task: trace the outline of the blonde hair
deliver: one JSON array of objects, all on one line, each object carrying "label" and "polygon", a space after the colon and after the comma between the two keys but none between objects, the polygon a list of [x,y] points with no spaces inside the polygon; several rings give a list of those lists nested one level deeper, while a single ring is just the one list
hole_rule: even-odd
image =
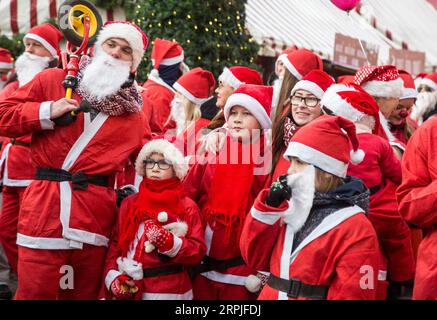
[{"label": "blonde hair", "polygon": [[318,192],[322,193],[326,193],[335,189],[339,186],[343,184],[343,180],[339,177],[315,167],[315,190]]},{"label": "blonde hair", "polygon": [[192,102],[187,99],[184,103],[185,117],[185,128],[186,128],[191,124],[196,121],[201,117],[201,113],[200,106]]}]

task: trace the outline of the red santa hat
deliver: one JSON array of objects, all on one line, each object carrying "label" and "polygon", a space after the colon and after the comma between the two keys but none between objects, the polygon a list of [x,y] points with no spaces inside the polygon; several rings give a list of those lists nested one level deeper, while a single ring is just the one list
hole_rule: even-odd
[{"label": "red santa hat", "polygon": [[429,73],[420,81],[420,85],[425,85],[429,87],[434,91],[437,90],[437,73]]},{"label": "red santa hat", "polygon": [[107,21],[104,25],[100,31],[95,45],[95,49],[101,47],[103,43],[107,40],[111,38],[120,38],[126,40],[131,48],[133,57],[132,70],[136,70],[141,62],[143,56],[148,45],[148,39],[144,32],[136,25],[134,23],[123,21]]},{"label": "red santa hat", "polygon": [[2,48],[0,48],[0,69],[12,69],[13,67],[13,61],[14,61],[11,54],[9,50]]},{"label": "red santa hat", "polygon": [[417,98],[418,93],[416,89],[414,80],[412,76],[406,71],[404,70],[399,70],[399,75],[400,77],[403,81],[403,87],[402,94],[400,98],[400,100],[411,98]]},{"label": "red santa hat", "polygon": [[255,70],[247,67],[241,66],[235,66],[230,68],[224,67],[223,71],[219,77],[219,81],[229,85],[235,89],[237,89],[240,85],[244,84],[248,84],[263,85],[263,81],[260,74]]},{"label": "red santa hat", "polygon": [[325,92],[334,82],[331,76],[325,72],[320,70],[311,70],[303,79],[296,83],[291,92],[291,96],[298,90],[305,90],[316,96],[318,99],[322,99]]},{"label": "red santa hat", "polygon": [[151,57],[154,71],[158,69],[160,65],[167,66],[173,65],[182,62],[184,59],[184,52],[182,47],[176,42],[164,39],[156,38],[153,45]]},{"label": "red santa hat", "polygon": [[295,45],[292,46],[282,51],[281,53],[276,60],[275,65],[275,70],[277,70],[278,63],[290,53],[295,51],[298,50],[298,47]]},{"label": "red santa hat", "polygon": [[163,155],[164,159],[172,165],[176,175],[181,181],[187,173],[188,169],[188,164],[185,159],[182,153],[173,144],[168,141],[164,139],[157,139],[149,142],[144,145],[139,153],[135,163],[135,169],[138,175],[142,176],[146,176],[145,168],[143,162],[145,160],[153,153],[159,153]]},{"label": "red santa hat", "polygon": [[354,83],[354,79],[356,77],[353,75],[342,75],[337,78],[337,83],[341,84],[345,84]]},{"label": "red santa hat", "polygon": [[381,125],[379,114],[379,108],[374,98],[359,86],[351,83],[349,84],[336,84],[329,87],[321,101],[322,108],[325,107],[329,109],[334,115],[343,117],[353,122],[357,122],[366,115],[372,116],[375,120],[375,125],[373,129],[374,134],[378,132]]},{"label": "red santa hat", "polygon": [[44,23],[34,27],[29,30],[23,39],[31,39],[39,42],[43,47],[49,51],[53,58],[59,58],[59,41],[63,38],[63,34],[54,26],[48,23]]},{"label": "red santa hat", "polygon": [[224,108],[224,115],[227,122],[232,107],[237,105],[246,108],[258,121],[263,129],[267,129],[271,128],[272,123],[270,118],[270,114],[273,94],[273,87],[260,85],[244,84],[234,91],[227,101]]},{"label": "red santa hat", "polygon": [[354,123],[342,117],[336,116],[321,116],[298,130],[292,138],[284,154],[284,158],[296,157],[303,161],[313,165],[322,170],[342,178],[346,177],[348,162],[359,163],[363,160],[365,154],[359,147],[359,141],[357,137]]},{"label": "red santa hat", "polygon": [[323,63],[320,57],[314,53],[307,49],[301,48],[291,52],[286,55],[282,55],[278,57],[278,60],[282,61],[284,65],[290,73],[294,76],[299,80],[302,80],[304,76],[314,69],[323,70]]},{"label": "red santa hat", "polygon": [[355,76],[355,83],[361,86],[367,92],[374,97],[399,98],[402,93],[403,83],[399,76],[398,70],[395,66],[391,65],[384,65],[382,66],[364,66],[358,70]]},{"label": "red santa hat", "polygon": [[199,67],[198,67],[191,70],[184,74],[173,84],[173,88],[183,95],[189,100],[195,104],[200,105],[210,99],[214,91],[215,86],[215,82],[214,75],[210,72]]}]

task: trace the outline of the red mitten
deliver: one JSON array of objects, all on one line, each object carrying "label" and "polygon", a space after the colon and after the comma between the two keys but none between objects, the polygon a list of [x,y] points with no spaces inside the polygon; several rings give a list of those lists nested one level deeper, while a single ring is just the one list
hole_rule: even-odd
[{"label": "red mitten", "polygon": [[168,251],[172,249],[174,244],[174,237],[172,233],[160,226],[155,223],[151,220],[147,220],[144,225],[144,231],[150,243],[151,244],[158,248],[160,252],[164,252]]},{"label": "red mitten", "polygon": [[132,299],[133,297],[133,293],[131,289],[132,288],[125,283],[129,280],[134,281],[129,276],[125,275],[119,275],[113,280],[111,284],[110,289],[114,297],[118,300],[125,300]]}]

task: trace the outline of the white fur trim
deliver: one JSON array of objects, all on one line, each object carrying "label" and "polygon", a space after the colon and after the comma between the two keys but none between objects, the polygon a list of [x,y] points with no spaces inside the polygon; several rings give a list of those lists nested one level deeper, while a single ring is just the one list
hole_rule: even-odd
[{"label": "white fur trim", "polygon": [[292,141],[289,144],[283,156],[287,159],[292,156],[297,157],[301,160],[305,162],[309,163],[327,172],[342,178],[346,177],[346,175],[348,164],[334,158],[328,155],[310,147],[301,143]]},{"label": "white fur trim", "polygon": [[244,84],[244,82],[241,82],[226,66],[223,70],[222,74],[219,77],[219,81],[221,81],[224,83],[229,85],[235,89],[236,89],[242,84]]},{"label": "white fur trim", "polygon": [[40,36],[35,34],[29,33],[24,36],[23,40],[26,39],[31,39],[37,41],[46,49],[47,49],[54,58],[58,58],[57,50],[46,40]]},{"label": "white fur trim", "polygon": [[420,85],[426,85],[432,89],[435,90],[437,90],[437,83],[436,83],[430,79],[428,78],[424,78],[420,81]]},{"label": "white fur trim", "polygon": [[95,46],[101,46],[107,40],[111,38],[120,38],[126,40],[129,44],[133,52],[132,70],[136,70],[141,62],[143,56],[145,51],[144,48],[143,39],[141,34],[134,26],[124,23],[111,23],[100,30]]},{"label": "white fur trim", "polygon": [[304,90],[309,92],[317,97],[318,99],[322,99],[323,96],[325,92],[315,83],[307,80],[301,80],[294,86],[291,92],[291,96],[292,95],[298,90]]},{"label": "white fur trim", "polygon": [[270,129],[272,124],[271,120],[269,116],[266,112],[264,108],[259,101],[252,97],[248,95],[241,93],[237,93],[231,95],[228,99],[224,108],[224,113],[226,120],[229,118],[230,109],[234,106],[237,105],[241,106],[245,108],[252,113],[252,114],[258,121],[263,129]]},{"label": "white fur trim", "polygon": [[250,212],[252,217],[260,222],[265,223],[263,224],[274,225],[281,217],[282,213],[280,212],[263,212],[258,210],[254,207],[253,206]]},{"label": "white fur trim", "polygon": [[298,80],[302,80],[303,77],[293,64],[289,61],[288,56],[286,56],[280,61],[282,61],[290,73],[291,72]]},{"label": "white fur trim", "polygon": [[362,84],[362,88],[371,95],[375,97],[397,98],[401,97],[403,88],[403,81],[400,77],[399,79],[388,81],[369,81]]},{"label": "white fur trim", "polygon": [[187,90],[187,89],[182,86],[177,82],[176,81],[173,85],[173,88],[182,94],[189,100],[194,103],[200,106],[202,104],[208,100],[210,99],[210,97],[204,98],[198,98],[196,97]]},{"label": "white fur trim", "polygon": [[182,221],[177,221],[179,222],[175,222],[164,225],[163,228],[169,231],[176,236],[181,237],[187,236],[186,235],[188,231],[188,227],[187,223]]},{"label": "white fur trim", "polygon": [[107,289],[110,290],[110,287],[112,283],[117,277],[121,275],[121,273],[119,271],[112,269],[110,270],[109,270],[105,278],[105,284]]},{"label": "white fur trim", "polygon": [[365,156],[365,152],[361,149],[359,149],[356,151],[351,150],[350,154],[351,162],[354,164],[358,164],[362,162]]},{"label": "white fur trim", "polygon": [[174,243],[172,248],[170,250],[163,252],[159,251],[159,252],[172,258],[176,256],[181,248],[183,243],[183,240],[177,236],[175,234],[173,238],[174,239]]},{"label": "white fur trim", "polygon": [[[168,66],[176,64],[182,62],[184,59],[184,54],[182,51],[182,54],[178,56],[161,60],[160,66],[161,65]],[[153,62],[152,62],[154,66],[154,59],[152,59]]]},{"label": "white fur trim", "polygon": [[181,180],[184,178],[188,170],[188,166],[182,153],[171,143],[164,139],[157,139],[151,141],[144,145],[139,154],[137,158],[135,163],[135,167],[137,174],[141,176],[145,176],[145,170],[143,162],[149,155],[155,152],[163,154],[164,158],[171,163],[175,172],[177,177]]},{"label": "white fur trim", "polygon": [[418,92],[416,89],[410,88],[403,88],[402,93],[402,97],[401,95],[400,100],[411,98],[417,98]]},{"label": "white fur trim", "polygon": [[41,103],[39,111],[39,115],[41,127],[44,130],[50,130],[54,129],[54,127],[55,123],[50,119],[51,111],[51,106],[53,102],[54,101],[47,101]]},{"label": "white fur trim", "polygon": [[117,258],[117,263],[119,271],[120,272],[129,276],[134,280],[139,280],[143,279],[143,269],[142,264],[132,259],[120,257]]},{"label": "white fur trim", "polygon": [[0,62],[0,69],[12,69],[13,67],[13,63]]}]

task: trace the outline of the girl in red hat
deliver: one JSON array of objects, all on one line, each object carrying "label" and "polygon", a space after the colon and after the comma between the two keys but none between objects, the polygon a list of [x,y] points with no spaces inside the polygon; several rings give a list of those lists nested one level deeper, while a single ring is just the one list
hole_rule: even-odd
[{"label": "girl in red hat", "polygon": [[369,192],[360,180],[345,176],[349,161],[358,162],[362,157],[362,151],[358,149],[358,141],[353,123],[343,118],[322,116],[299,130],[293,137],[284,155],[290,162],[287,179],[273,183],[271,187],[262,191],[258,196],[246,220],[242,234],[240,244],[243,257],[250,267],[263,270],[269,269],[271,273],[267,282],[260,294],[259,299],[314,299],[318,300],[357,299],[377,299],[379,261],[381,256],[375,231],[366,216]]},{"label": "girl in red hat", "polygon": [[227,133],[225,147],[216,155],[208,153],[193,166],[184,182],[188,194],[199,206],[205,229],[205,236],[207,247],[207,253],[201,264],[192,269],[194,277],[193,283],[194,299],[218,300],[235,299],[245,300],[256,298],[255,291],[250,285],[249,276],[257,273],[254,269],[247,266],[242,259],[239,247],[240,235],[244,221],[256,196],[263,186],[266,179],[270,160],[267,156],[268,152],[264,150],[264,130],[269,129],[271,125],[269,114],[271,106],[272,92],[272,87],[242,84],[228,99],[224,108],[224,113],[227,125]]},{"label": "girl in red hat", "polygon": [[185,266],[198,263],[205,254],[204,232],[200,220],[198,207],[186,196],[181,182],[187,171],[188,167],[181,153],[169,142],[163,139],[158,139],[145,144],[139,154],[135,165],[137,174],[144,177],[138,193],[123,200],[117,225],[114,232],[109,249],[105,271],[105,284],[110,297],[120,299],[167,300],[187,300],[193,297],[190,280]]}]

